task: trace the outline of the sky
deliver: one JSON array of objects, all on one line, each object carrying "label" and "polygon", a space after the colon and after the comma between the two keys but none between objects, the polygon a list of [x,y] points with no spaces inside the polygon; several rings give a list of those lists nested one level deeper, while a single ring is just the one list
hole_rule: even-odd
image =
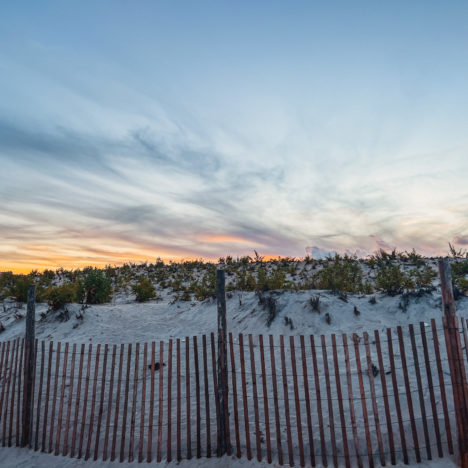
[{"label": "sky", "polygon": [[228,255],[303,256],[314,249],[371,253],[379,248],[412,249],[428,255],[447,253],[449,241],[459,247],[468,245],[468,2],[421,0],[383,2],[253,1],[31,1],[3,1],[0,7],[0,270],[24,271],[61,267],[72,268],[156,259],[216,258]]}]

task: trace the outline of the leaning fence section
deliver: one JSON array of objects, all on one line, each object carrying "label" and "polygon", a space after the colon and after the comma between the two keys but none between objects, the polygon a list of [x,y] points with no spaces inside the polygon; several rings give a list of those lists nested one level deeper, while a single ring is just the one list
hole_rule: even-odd
[{"label": "leaning fence section", "polygon": [[[368,466],[418,462],[455,453],[457,447],[453,392],[446,349],[446,329],[433,319],[431,322],[359,334],[285,336],[229,334],[227,338],[227,372],[229,391],[226,431],[228,452],[236,456],[288,465],[313,466],[317,464],[340,466]],[[166,461],[215,456],[219,440],[219,422],[222,403],[217,396],[217,343],[214,334],[158,342],[115,345],[34,341],[33,410],[30,419],[26,419],[27,407],[23,404],[25,343],[22,339],[0,343],[0,442],[3,446],[20,445],[23,425],[31,424],[30,446],[35,450],[79,458],[124,461]],[[459,332],[465,351],[463,359],[468,362],[467,321],[462,317]]]}]

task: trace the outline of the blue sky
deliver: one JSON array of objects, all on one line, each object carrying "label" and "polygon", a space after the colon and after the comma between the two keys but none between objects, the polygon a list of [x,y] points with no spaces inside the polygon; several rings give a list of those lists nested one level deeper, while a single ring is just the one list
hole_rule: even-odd
[{"label": "blue sky", "polygon": [[0,269],[24,269],[114,263],[134,259],[216,257],[227,254],[242,255],[256,250],[266,255],[303,256],[307,247],[371,252],[379,247],[414,248],[428,254],[445,252],[449,241],[461,246],[468,244],[468,90],[468,6],[466,2],[419,1],[391,2],[151,2],[147,1],[3,2],[0,6]]}]

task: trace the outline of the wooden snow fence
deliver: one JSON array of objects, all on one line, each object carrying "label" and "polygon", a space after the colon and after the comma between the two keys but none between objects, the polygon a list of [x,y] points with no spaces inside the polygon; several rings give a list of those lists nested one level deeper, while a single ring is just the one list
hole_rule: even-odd
[{"label": "wooden snow fence", "polygon": [[[361,334],[320,336],[227,335],[227,386],[226,451],[232,455],[293,466],[368,466],[418,462],[454,454],[458,448],[456,410],[447,345],[450,330],[439,320]],[[0,442],[3,446],[22,445],[25,424],[29,425],[29,446],[35,450],[84,459],[127,461],[166,461],[216,456],[220,415],[223,405],[218,396],[217,339],[213,334],[158,342],[115,345],[33,341],[32,403],[30,415],[24,400],[25,384],[26,340],[18,339],[0,343]],[[467,321],[463,317],[456,329],[463,351],[456,358],[465,366],[468,361]]]}]

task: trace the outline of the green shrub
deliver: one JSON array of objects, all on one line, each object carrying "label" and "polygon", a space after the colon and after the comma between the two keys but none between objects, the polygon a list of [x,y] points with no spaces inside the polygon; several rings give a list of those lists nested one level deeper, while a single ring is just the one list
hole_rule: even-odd
[{"label": "green shrub", "polygon": [[144,302],[156,298],[156,290],[154,286],[151,281],[147,278],[143,277],[139,279],[138,283],[132,286],[132,290],[136,297],[136,302]]},{"label": "green shrub", "polygon": [[334,258],[329,258],[328,263],[324,265],[323,269],[318,272],[315,278],[315,286],[319,289],[325,289],[334,292],[342,291],[346,292],[355,293],[362,292],[366,289],[363,284],[362,270],[359,264],[355,258],[347,256],[341,257],[340,255],[336,254]]},{"label": "green shrub", "polygon": [[77,291],[77,296],[81,302],[82,301],[88,304],[99,304],[111,301],[110,300],[112,291],[111,280],[107,277],[103,271],[96,268],[88,267],[83,270],[82,276],[79,281]]},{"label": "green shrub", "polygon": [[8,295],[14,297],[16,301],[21,302],[27,302],[27,294],[28,286],[34,283],[33,279],[28,275],[14,275],[12,282],[8,290]]},{"label": "green shrub", "polygon": [[468,291],[468,279],[461,277],[463,278],[457,278],[457,280],[455,282],[456,285],[459,290],[465,293],[467,293]]},{"label": "green shrub", "polygon": [[392,265],[380,265],[376,278],[376,288],[381,290],[392,296],[402,293],[406,289],[414,289],[414,282],[408,277],[404,273],[397,264]]},{"label": "green shrub", "polygon": [[432,281],[436,278],[437,274],[430,266],[426,265],[422,270],[416,269],[411,270],[409,274],[411,278],[414,283],[415,288],[421,291],[428,291],[433,288]]},{"label": "green shrub", "polygon": [[256,289],[260,291],[266,291],[271,290],[284,289],[286,276],[284,272],[279,269],[277,269],[269,273],[265,267],[261,266],[258,270],[257,274]]},{"label": "green shrub", "polygon": [[74,302],[77,298],[77,283],[65,283],[64,285],[52,287],[47,290],[46,295],[47,301],[49,305],[53,310],[57,310],[67,304]]}]

